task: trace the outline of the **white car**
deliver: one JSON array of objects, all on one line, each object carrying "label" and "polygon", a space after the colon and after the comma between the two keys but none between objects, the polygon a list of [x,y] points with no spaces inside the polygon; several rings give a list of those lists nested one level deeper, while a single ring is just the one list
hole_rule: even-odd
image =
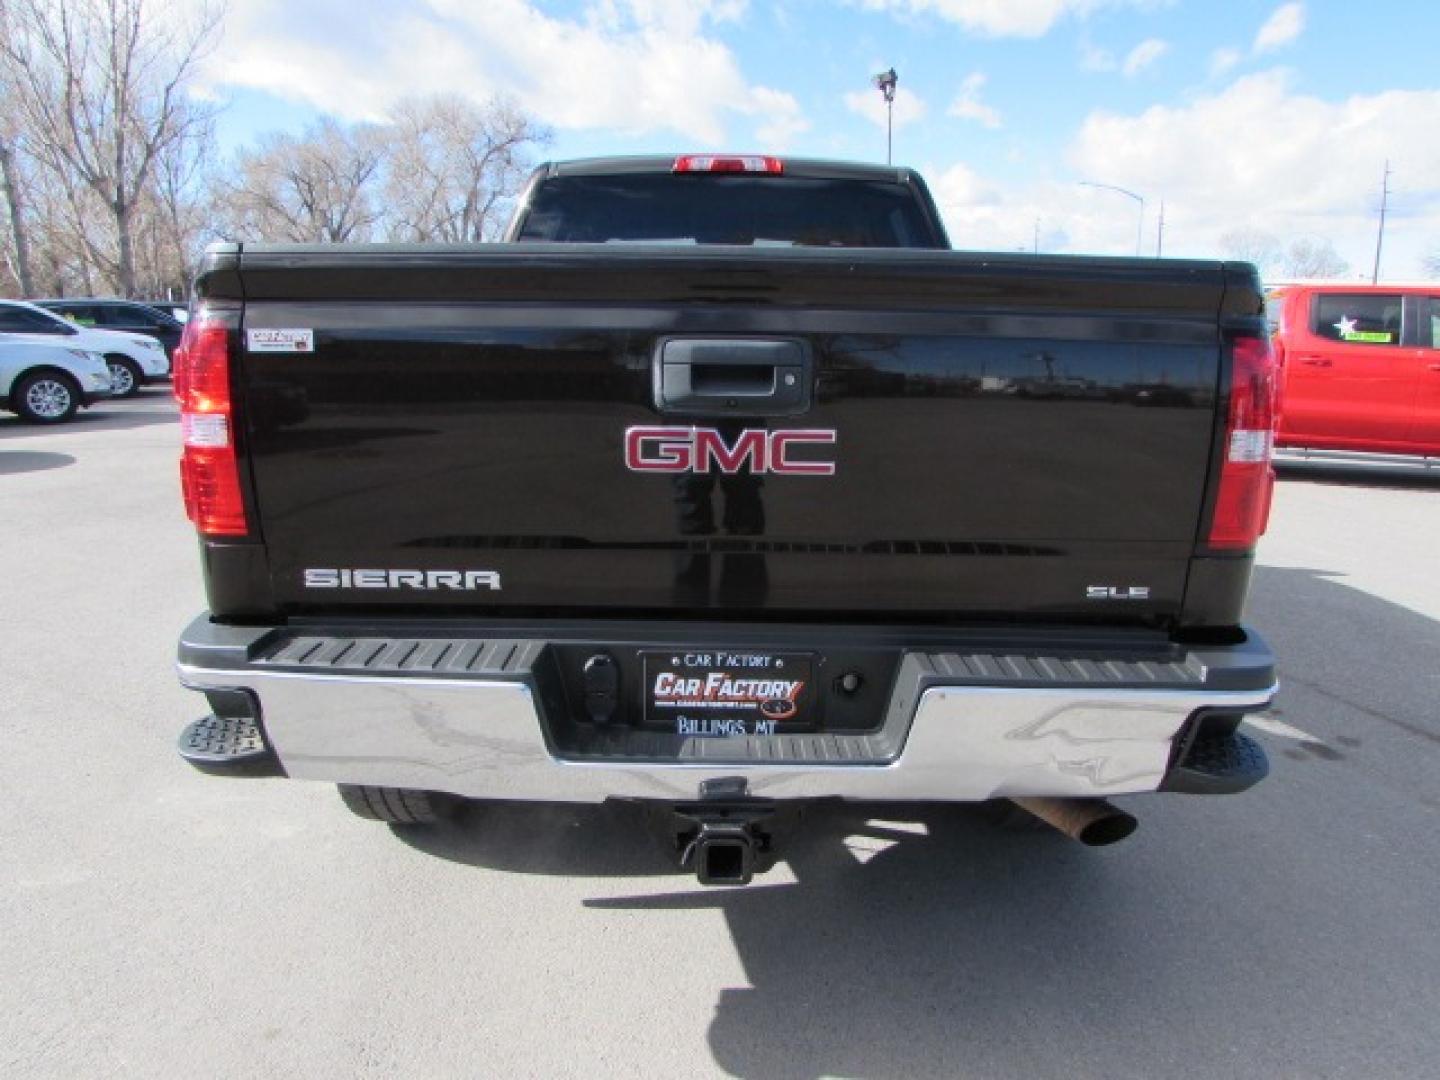
[{"label": "white car", "polygon": [[79,409],[112,396],[113,388],[111,373],[104,356],[98,353],[48,342],[17,340],[0,335],[0,407],[16,413],[26,420],[43,424],[59,423],[72,418]]},{"label": "white car", "polygon": [[163,346],[158,340],[144,335],[79,327],[60,316],[35,305],[21,301],[0,301],[0,340],[21,340],[40,341],[101,354],[109,367],[116,396],[128,397],[138,392],[145,383],[165,378],[169,373],[169,362]]}]

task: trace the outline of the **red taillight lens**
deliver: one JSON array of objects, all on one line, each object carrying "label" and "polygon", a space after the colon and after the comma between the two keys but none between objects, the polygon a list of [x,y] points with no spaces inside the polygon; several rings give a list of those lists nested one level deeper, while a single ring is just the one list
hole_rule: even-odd
[{"label": "red taillight lens", "polygon": [[750,155],[681,155],[676,158],[672,166],[673,173],[759,173],[776,175],[783,174],[784,169],[782,160],[772,156]]},{"label": "red taillight lens", "polygon": [[229,366],[229,328],[221,321],[202,313],[188,321],[174,359],[173,390],[180,405],[183,446],[181,479],[187,514],[202,534],[218,536],[244,536],[248,530],[233,439],[233,418]]},{"label": "red taillight lens", "polygon": [[1231,391],[1219,488],[1209,538],[1211,547],[1229,549],[1251,549],[1266,529],[1274,479],[1271,462],[1275,424],[1276,370],[1270,343],[1267,337],[1246,335],[1232,338]]}]

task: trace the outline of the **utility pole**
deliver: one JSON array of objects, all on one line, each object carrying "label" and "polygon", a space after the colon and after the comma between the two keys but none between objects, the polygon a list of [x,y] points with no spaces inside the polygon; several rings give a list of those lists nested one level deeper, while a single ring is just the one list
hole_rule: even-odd
[{"label": "utility pole", "polygon": [[1037,217],[1034,222],[1034,230],[1033,253],[1038,255],[1039,243],[1039,236],[1040,218]]},{"label": "utility pole", "polygon": [[1165,222],[1165,205],[1163,199],[1160,204],[1158,223],[1157,226],[1156,259],[1162,257],[1163,247],[1163,237]]},{"label": "utility pole", "polygon": [[1390,173],[1388,158],[1385,163],[1382,181],[1382,200],[1380,206],[1379,221],[1374,264],[1372,274],[1372,284],[1378,283],[1378,276],[1380,265],[1386,216],[1388,205],[1388,181]]},{"label": "utility pole", "polygon": [[886,161],[887,165],[892,163],[893,125],[893,107],[898,81],[898,75],[893,67],[872,77],[872,84],[881,92],[887,107],[887,152]]}]

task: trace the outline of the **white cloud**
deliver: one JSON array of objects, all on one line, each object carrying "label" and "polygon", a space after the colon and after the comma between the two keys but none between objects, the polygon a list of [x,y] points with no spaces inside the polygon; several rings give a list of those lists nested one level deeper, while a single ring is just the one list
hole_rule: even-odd
[{"label": "white cloud", "polygon": [[1283,5],[1277,9],[1260,28],[1253,43],[1253,52],[1260,53],[1280,48],[1294,42],[1303,31],[1305,23],[1305,12],[1303,3],[1291,2]]},{"label": "white cloud", "polygon": [[1241,62],[1244,53],[1234,47],[1222,47],[1213,51],[1210,60],[1210,77],[1218,78],[1226,74]]},{"label": "white cloud", "polygon": [[1169,49],[1169,44],[1161,39],[1152,38],[1141,42],[1128,53],[1122,65],[1123,74],[1131,78],[1149,67],[1161,58]]},{"label": "white cloud", "polygon": [[1404,246],[1407,232],[1413,256],[1425,237],[1440,234],[1440,146],[1429,135],[1433,117],[1440,113],[1440,91],[1392,91],[1333,102],[1292,92],[1287,75],[1276,70],[1242,78],[1220,92],[1182,107],[1154,106],[1135,116],[1092,112],[1069,147],[1068,160],[1079,176],[1119,184],[1170,204],[1166,233],[1177,245],[1204,252],[1214,245],[1222,232],[1239,227],[1260,227],[1287,239],[1313,234],[1332,240],[1350,262],[1358,267],[1374,237],[1374,207],[1382,165],[1387,158],[1396,166],[1396,188],[1406,188],[1411,220],[1398,220],[1386,240]]},{"label": "white cloud", "polygon": [[1099,8],[1109,7],[1152,8],[1164,0],[861,0],[862,6],[868,10],[887,11],[903,15],[934,15],[959,25],[964,29],[977,35],[993,37],[1039,37],[1049,32],[1057,22],[1066,17],[1083,18]]},{"label": "white cloud", "polygon": [[1138,206],[1122,196],[1078,186],[1079,178],[1120,185],[1145,196],[1144,251],[1153,253],[1159,204],[1165,201],[1165,254],[1175,256],[1223,258],[1220,237],[1237,228],[1261,229],[1284,242],[1330,240],[1355,274],[1368,270],[1373,256],[1381,170],[1388,157],[1395,172],[1382,275],[1395,279],[1422,276],[1421,259],[1440,235],[1440,145],[1428,135],[1432,117],[1440,113],[1440,89],[1359,95],[1333,101],[1295,92],[1283,72],[1266,72],[1240,79],[1222,90],[1180,106],[1159,106],[1134,114],[1092,113],[1072,138],[1067,153],[1070,176],[1042,178],[1027,183],[1001,182],[966,164],[934,171],[932,187],[957,247],[1029,251],[1038,217],[1042,249],[1125,255],[1134,252]]},{"label": "white cloud", "polygon": [[753,102],[757,107],[758,116],[762,121],[756,131],[757,149],[777,151],[787,149],[797,137],[810,129],[811,124],[804,116],[799,104],[790,94],[761,87],[752,91]]},{"label": "white cloud", "polygon": [[[1293,43],[1303,31],[1305,23],[1304,3],[1292,2],[1283,5],[1275,10],[1257,32],[1249,51],[1249,58],[1254,58]],[[1210,58],[1210,78],[1216,79],[1224,76],[1246,59],[1246,52],[1231,45],[1215,49]]]},{"label": "white cloud", "polygon": [[996,109],[980,101],[980,95],[987,80],[987,76],[980,72],[971,72],[962,82],[958,94],[947,110],[948,115],[976,121],[989,129],[999,129],[1002,125],[1000,114]]},{"label": "white cloud", "polygon": [[929,185],[938,204],[942,206],[975,208],[1001,205],[1001,187],[986,180],[971,168],[963,163],[954,165],[933,177]]},{"label": "white cloud", "polygon": [[232,0],[223,45],[207,63],[201,80],[211,89],[228,86],[260,89],[346,119],[380,119],[399,97],[444,91],[480,100],[504,91],[544,122],[562,129],[600,129],[631,136],[665,130],[704,148],[722,144],[739,121],[767,148],[779,149],[809,125],[795,97],[747,78],[731,50],[709,32],[714,24],[743,17],[744,0],[598,0],[576,19],[550,15],[537,0],[424,0],[360,19],[345,0],[308,0],[303,6],[280,0]]},{"label": "white cloud", "polygon": [[[846,93],[843,98],[845,106],[852,112],[864,118],[883,130],[887,125],[887,106],[879,90],[855,91]],[[922,119],[928,111],[927,103],[917,95],[903,87],[898,87],[893,105],[893,125],[896,130]]]},{"label": "white cloud", "polygon": [[1093,72],[1112,72],[1118,69],[1119,65],[1113,53],[1097,46],[1083,38],[1080,44],[1081,59],[1080,64],[1082,70]]}]

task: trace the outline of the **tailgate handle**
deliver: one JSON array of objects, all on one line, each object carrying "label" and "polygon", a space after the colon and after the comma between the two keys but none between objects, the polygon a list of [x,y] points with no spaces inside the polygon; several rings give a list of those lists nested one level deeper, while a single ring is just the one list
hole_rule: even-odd
[{"label": "tailgate handle", "polygon": [[657,349],[654,364],[655,405],[662,412],[709,416],[776,416],[801,414],[810,408],[813,361],[806,341],[794,339],[674,338],[661,341]]}]

